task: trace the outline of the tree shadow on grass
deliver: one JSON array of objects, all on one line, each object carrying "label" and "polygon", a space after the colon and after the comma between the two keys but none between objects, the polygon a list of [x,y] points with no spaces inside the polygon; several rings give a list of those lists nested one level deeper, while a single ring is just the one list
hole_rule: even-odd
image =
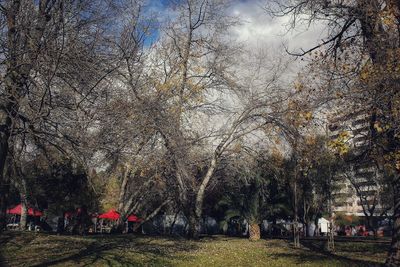
[{"label": "tree shadow on grass", "polygon": [[[302,240],[300,244],[311,251],[321,254],[330,259],[337,260],[342,262],[346,262],[350,266],[380,266],[384,265],[376,262],[365,260],[355,259],[340,255],[329,252],[329,251],[325,250],[325,246],[326,242],[320,241],[306,240]],[[348,247],[342,245],[338,246],[338,250],[345,252],[351,252],[355,253],[359,252],[365,252],[366,247],[361,244],[354,246],[346,246]],[[385,251],[385,246],[381,246],[375,247],[369,246],[369,249],[375,248],[374,249],[373,253]],[[350,244],[348,241],[346,244]],[[376,249],[379,251],[374,250]]]},{"label": "tree shadow on grass", "polygon": [[126,235],[124,236],[98,236],[92,239],[92,243],[76,253],[65,257],[57,258],[43,262],[33,266],[48,266],[66,263],[71,261],[78,265],[85,266],[89,266],[100,263],[110,266],[134,266],[153,265],[172,266],[171,260],[178,258],[173,253],[180,251],[191,251],[198,247],[193,243],[179,242],[179,240],[171,240],[163,238],[158,240],[157,238],[146,239],[142,238],[135,239],[133,236]]},{"label": "tree shadow on grass", "polygon": [[0,232],[0,243],[1,247],[2,247],[7,243],[14,238],[12,234],[12,233],[5,231],[4,232]]},{"label": "tree shadow on grass", "polygon": [[116,261],[111,258],[113,257],[109,257],[105,254],[108,250],[115,249],[120,249],[120,247],[110,243],[106,244],[101,244],[94,242],[89,245],[83,249],[76,253],[65,257],[61,257],[43,262],[32,266],[48,266],[65,263],[69,261],[75,262],[84,266],[89,266],[99,261],[104,261],[107,265],[112,266],[114,262],[118,262],[121,265],[127,265],[133,262],[129,262],[121,258]]},{"label": "tree shadow on grass", "polygon": [[10,246],[10,245],[14,247],[16,249],[20,249],[29,244],[35,239],[35,236],[31,234],[24,235],[24,232],[20,231],[6,231],[1,233],[0,238],[0,248],[3,248],[6,244]]},{"label": "tree shadow on grass", "polygon": [[[282,252],[278,251],[273,253],[272,257],[276,259],[287,259],[292,261],[298,264],[315,264],[319,266],[377,266],[381,266],[383,265],[373,261],[357,259],[352,258],[339,255],[326,251],[324,245],[326,244],[320,240],[302,240],[301,242],[302,248],[296,249],[292,246],[289,240],[287,240],[280,242],[276,240],[272,240],[272,246],[278,246],[282,248]],[[351,247],[347,247],[347,252],[353,252],[357,253],[357,251],[351,251]],[[379,252],[381,251],[381,248],[378,248]],[[373,251],[374,253],[377,251]]]},{"label": "tree shadow on grass", "polygon": [[0,234],[0,266],[8,266],[9,264],[8,259],[10,254],[15,254],[22,250],[25,247],[30,245],[36,238],[35,233],[31,233],[17,230],[13,231],[5,231]]},{"label": "tree shadow on grass", "polygon": [[0,232],[0,266],[4,266],[6,265],[6,261],[3,255],[3,251],[2,250],[8,242],[13,239],[13,237],[10,233],[6,232]]}]

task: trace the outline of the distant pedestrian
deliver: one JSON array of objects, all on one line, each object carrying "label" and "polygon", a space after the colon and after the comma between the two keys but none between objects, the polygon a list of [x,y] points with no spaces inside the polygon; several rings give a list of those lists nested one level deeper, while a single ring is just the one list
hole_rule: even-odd
[{"label": "distant pedestrian", "polygon": [[351,226],[351,236],[356,236],[357,232],[355,227],[353,226]]}]

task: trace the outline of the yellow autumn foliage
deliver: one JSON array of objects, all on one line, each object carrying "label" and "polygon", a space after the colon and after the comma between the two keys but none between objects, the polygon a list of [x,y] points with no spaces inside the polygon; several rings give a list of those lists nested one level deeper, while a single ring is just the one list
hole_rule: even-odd
[{"label": "yellow autumn foliage", "polygon": [[384,129],[381,127],[379,122],[375,122],[374,125],[375,130],[379,133],[383,132]]},{"label": "yellow autumn foliage", "polygon": [[304,114],[303,112],[303,117],[304,117],[306,121],[308,121],[312,120],[313,116],[312,112],[305,112]]},{"label": "yellow autumn foliage", "polygon": [[296,83],[295,81],[294,87],[297,92],[301,92],[304,88],[304,87],[303,83],[297,81]]},{"label": "yellow autumn foliage", "polygon": [[348,142],[350,138],[351,137],[349,132],[347,131],[342,131],[344,132],[340,132],[337,138],[333,140],[332,140],[328,143],[328,147],[340,155],[344,155],[348,153],[350,148]]}]

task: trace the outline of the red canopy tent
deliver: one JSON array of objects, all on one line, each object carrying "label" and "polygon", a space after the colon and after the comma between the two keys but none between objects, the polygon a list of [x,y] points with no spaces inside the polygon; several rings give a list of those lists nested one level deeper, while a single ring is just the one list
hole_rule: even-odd
[{"label": "red canopy tent", "polygon": [[142,220],[136,216],[137,215],[131,214],[132,215],[128,216],[127,220],[129,221],[127,222],[139,222]]},{"label": "red canopy tent", "polygon": [[[8,209],[7,212],[9,214],[14,214],[21,215],[22,207],[22,205],[20,204],[11,209]],[[33,208],[28,208],[28,214],[29,216],[33,216],[38,217],[43,216],[43,213],[40,211]]]},{"label": "red canopy tent", "polygon": [[120,218],[120,214],[113,209],[109,210],[109,211],[98,216],[98,218],[102,219],[117,220]]},{"label": "red canopy tent", "polygon": [[[114,210],[116,209],[111,209],[111,210],[98,216],[98,218],[102,219],[117,220],[120,218],[120,214],[116,211]],[[136,216],[137,215],[132,214],[126,219],[130,222],[139,222],[142,220]]]}]

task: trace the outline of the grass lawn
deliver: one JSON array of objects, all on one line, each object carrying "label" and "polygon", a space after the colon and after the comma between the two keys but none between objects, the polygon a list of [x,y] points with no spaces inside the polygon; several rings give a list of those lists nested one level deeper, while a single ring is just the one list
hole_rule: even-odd
[{"label": "grass lawn", "polygon": [[324,246],[324,241],[303,241],[302,249],[294,249],[287,240],[262,240],[255,242],[251,242],[246,239],[232,238],[221,236],[203,238],[199,241],[190,241],[183,239],[126,235],[113,235],[78,237],[74,236],[62,236],[34,233],[5,232],[0,237],[0,266],[138,266],[291,266],[295,265],[308,266],[377,266],[384,261],[388,244],[380,242],[369,241],[361,242],[336,242],[336,254],[330,254],[320,249]]}]

